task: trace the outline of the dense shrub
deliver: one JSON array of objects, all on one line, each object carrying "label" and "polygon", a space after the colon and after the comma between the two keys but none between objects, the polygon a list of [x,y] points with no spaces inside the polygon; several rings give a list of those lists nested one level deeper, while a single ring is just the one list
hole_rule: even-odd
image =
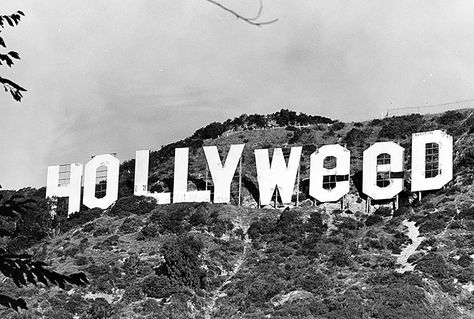
[{"label": "dense shrub", "polygon": [[474,220],[474,208],[463,208],[465,209],[461,209],[459,213],[456,217],[456,219]]},{"label": "dense shrub", "polygon": [[124,217],[128,216],[132,214],[141,215],[146,214],[152,211],[156,206],[156,201],[154,198],[145,196],[127,196],[119,199],[112,207],[107,214],[111,216]]},{"label": "dense shrub", "polygon": [[96,244],[95,244],[93,248],[96,249],[107,250],[112,249],[112,246],[114,246],[118,245],[119,240],[119,236],[117,235],[112,235],[103,241]]},{"label": "dense shrub", "polygon": [[444,259],[443,256],[436,253],[429,253],[420,260],[415,267],[416,270],[423,272],[432,276],[436,279],[443,279],[448,278],[449,273],[448,272],[448,268]]},{"label": "dense shrub", "polygon": [[127,217],[123,222],[119,229],[122,233],[127,234],[132,233],[138,231],[138,230],[142,223],[141,222],[141,221],[133,217]]},{"label": "dense shrub", "polygon": [[88,267],[84,270],[86,271],[90,274],[92,278],[97,278],[104,275],[108,274],[110,271],[110,266],[108,265],[99,265],[93,264]]},{"label": "dense shrub", "polygon": [[214,139],[219,137],[222,133],[226,131],[227,127],[223,123],[213,122],[206,126],[206,127],[198,129],[194,134],[193,136],[202,139]]},{"label": "dense shrub", "polygon": [[424,233],[443,230],[447,227],[447,223],[451,221],[451,219],[456,217],[456,212],[451,209],[444,209],[444,210],[431,213],[427,213],[418,223],[420,228],[419,229],[421,233]]},{"label": "dense shrub", "polygon": [[466,267],[470,266],[472,263],[472,259],[469,255],[465,254],[464,254],[462,255],[461,255],[457,262],[460,266],[465,268]]},{"label": "dense shrub", "polygon": [[112,308],[110,304],[103,298],[98,298],[94,300],[93,300],[91,305],[87,312],[87,318],[94,319],[98,319],[109,318],[112,314]]},{"label": "dense shrub", "polygon": [[422,115],[418,114],[412,114],[408,115],[400,116],[388,118],[383,121],[383,125],[381,130],[379,133],[379,138],[385,138],[393,140],[398,139],[403,139],[411,136],[411,134],[418,132],[423,130],[423,125],[425,124],[425,120]]},{"label": "dense shrub", "polygon": [[300,139],[303,134],[303,130],[299,129],[295,129],[293,133],[291,138],[289,139],[288,143],[290,144],[294,144],[298,143]]},{"label": "dense shrub", "polygon": [[335,218],[335,223],[337,226],[339,230],[356,230],[364,226],[363,225],[360,221],[350,217],[343,217],[339,216]]},{"label": "dense shrub", "polygon": [[[22,190],[16,192],[0,191],[0,201],[1,207],[5,212],[2,216],[0,227],[0,232],[3,236],[10,235],[10,240],[7,247],[13,251],[20,249],[25,249],[37,243],[51,234],[53,227],[50,211],[50,201],[43,198],[25,199]],[[7,208],[18,204],[20,208],[17,211],[18,214],[15,218],[13,212],[11,217],[5,213],[12,208]],[[3,205],[7,199],[12,201],[7,207]]]},{"label": "dense shrub", "polygon": [[319,272],[302,273],[296,280],[294,284],[302,289],[314,293],[312,294],[322,295],[324,296],[328,294],[333,287],[334,286],[331,281],[327,276],[322,273],[318,271]]},{"label": "dense shrub", "polygon": [[157,224],[153,223],[149,223],[143,227],[138,235],[141,238],[137,237],[137,241],[138,240],[149,238],[154,238],[159,236],[160,234],[160,228]]},{"label": "dense shrub", "polygon": [[460,283],[464,284],[468,283],[473,280],[474,276],[474,268],[470,267],[465,267],[462,271],[457,273],[456,277],[459,281]]},{"label": "dense shrub", "polygon": [[133,281],[129,283],[124,288],[125,290],[123,296],[123,301],[128,304],[129,303],[138,301],[143,300],[146,295],[143,291],[143,283],[141,282]]},{"label": "dense shrub", "polygon": [[384,206],[377,208],[374,214],[377,215],[384,217],[388,217],[392,215],[392,211],[389,207],[385,207]]},{"label": "dense shrub", "polygon": [[165,234],[180,234],[186,232],[188,232],[191,228],[189,221],[190,210],[192,209],[192,206],[184,203],[176,203],[178,204],[164,205],[159,207],[153,210],[148,222],[153,224],[152,226],[156,227],[160,233]]},{"label": "dense shrub", "polygon": [[393,213],[393,217],[397,217],[407,215],[410,211],[411,210],[407,207],[404,206],[400,207],[396,210]]},{"label": "dense shrub", "polygon": [[253,241],[254,241],[263,236],[270,234],[273,230],[274,226],[274,222],[271,220],[267,218],[263,218],[257,220],[253,222],[252,223],[248,229],[247,233],[252,240]]},{"label": "dense shrub", "polygon": [[94,238],[95,237],[103,236],[109,234],[111,230],[106,226],[102,227],[100,227],[95,230],[93,234]]},{"label": "dense shrub", "polygon": [[142,288],[141,289],[146,296],[154,298],[164,298],[168,297],[179,290],[179,287],[172,282],[169,278],[165,276],[152,274],[152,275],[147,276],[144,280],[142,284]]},{"label": "dense shrub", "polygon": [[459,123],[463,118],[464,120],[464,115],[458,111],[454,111],[450,110],[442,114],[440,117],[436,118],[436,122],[443,125],[451,125]]},{"label": "dense shrub", "polygon": [[367,293],[367,298],[373,302],[368,312],[368,316],[371,318],[383,319],[394,318],[400,319],[411,318],[435,318],[433,310],[426,306],[428,302],[426,298],[425,293],[422,288],[406,284],[397,283],[385,286],[381,286],[370,289]]},{"label": "dense shrub", "polygon": [[384,124],[384,121],[380,119],[374,119],[369,122],[369,126],[378,126],[382,124],[383,122]]},{"label": "dense shrub", "polygon": [[345,136],[343,139],[343,143],[347,144],[348,147],[353,147],[357,145],[363,145],[365,142],[367,138],[369,138],[372,133],[371,129],[362,130],[357,128],[352,128]]},{"label": "dense shrub", "polygon": [[[187,287],[195,289],[200,288],[205,288],[206,284],[206,273],[201,267],[200,253],[203,247],[203,243],[199,240],[191,236],[182,235],[165,242],[160,250],[161,254],[163,255],[164,261],[155,271],[157,276],[161,276],[165,277],[171,282],[173,287],[180,286]],[[164,280],[160,279],[160,283],[164,284]]]},{"label": "dense shrub", "polygon": [[344,128],[345,127],[345,123],[338,121],[334,123],[331,126],[334,131],[338,131]]},{"label": "dense shrub", "polygon": [[425,221],[420,225],[419,230],[422,233],[426,233],[436,231],[440,231],[446,228],[447,227],[447,223],[445,221],[437,219],[429,219]]},{"label": "dense shrub", "polygon": [[86,256],[80,256],[76,258],[76,265],[81,266],[87,265],[89,260]]},{"label": "dense shrub", "polygon": [[379,223],[383,221],[383,217],[379,215],[369,215],[365,221],[365,225],[367,226],[371,226]]},{"label": "dense shrub", "polygon": [[329,262],[336,266],[343,267],[351,266],[352,264],[352,260],[349,253],[346,251],[342,250],[338,250],[333,253],[330,257]]},{"label": "dense shrub", "polygon": [[65,232],[71,229],[73,229],[83,225],[90,222],[94,220],[102,215],[103,210],[99,208],[94,208],[92,209],[87,209],[73,214],[66,219],[62,219],[62,224],[60,225],[61,231]]}]

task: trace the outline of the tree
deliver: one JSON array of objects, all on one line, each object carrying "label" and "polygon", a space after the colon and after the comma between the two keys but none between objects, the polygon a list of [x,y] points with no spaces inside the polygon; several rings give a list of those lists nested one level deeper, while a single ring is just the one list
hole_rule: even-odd
[{"label": "tree", "polygon": [[[86,285],[88,281],[84,273],[76,273],[68,275],[61,274],[46,268],[47,264],[43,262],[34,260],[31,255],[25,254],[18,254],[12,253],[3,248],[0,248],[0,272],[6,277],[11,278],[17,287],[23,287],[29,284],[37,285],[40,282],[47,286],[54,285],[64,289],[67,283],[78,285]],[[21,220],[30,210],[34,208],[35,201],[18,195],[15,195],[10,198],[0,205],[0,218],[11,218],[17,220]],[[0,304],[6,307],[11,308],[17,311],[21,308],[27,309],[26,302],[21,298],[16,299],[0,293]],[[7,230],[2,230],[0,237],[11,236],[14,235]],[[0,200],[2,200],[3,195],[0,195]]]},{"label": "tree", "polygon": [[261,26],[271,24],[277,21],[279,20],[277,19],[259,21],[261,15],[263,10],[263,4],[262,0],[259,0],[259,8],[257,14],[253,17],[247,17],[240,14],[228,7],[217,1],[213,0],[204,0],[212,4],[217,6],[223,10],[233,15],[238,19],[242,20],[247,23],[256,26],[260,27]]},{"label": "tree", "polygon": [[[16,13],[9,15],[0,15],[0,41],[0,46],[7,50],[7,47],[3,38],[1,35],[1,32],[4,31],[5,27],[8,26],[12,27],[17,26],[21,19],[21,17],[25,14],[21,11],[17,11]],[[10,92],[13,97],[16,101],[20,101],[23,96],[22,93],[27,90],[16,83],[9,79],[0,76],[0,82],[3,86],[6,92]],[[14,59],[19,60],[20,58],[19,54],[14,51],[10,51],[4,54],[0,52],[0,65],[6,65],[11,68],[14,63]]]}]

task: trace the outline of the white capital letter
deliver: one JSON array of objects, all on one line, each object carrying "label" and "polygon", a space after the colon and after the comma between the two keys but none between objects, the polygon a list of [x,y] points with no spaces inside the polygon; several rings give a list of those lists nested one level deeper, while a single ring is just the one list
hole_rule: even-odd
[{"label": "white capital letter", "polygon": [[[97,208],[105,209],[115,202],[118,198],[119,166],[119,160],[111,154],[105,154],[96,156],[89,161],[85,166],[84,187],[83,204],[90,208],[99,207]],[[101,166],[105,166],[107,168],[106,191],[106,195],[102,198],[97,198],[95,193],[97,169]]]},{"label": "white capital letter", "polygon": [[136,151],[135,167],[134,190],[134,196],[146,196],[155,198],[158,204],[166,204],[170,203],[170,193],[158,193],[154,192],[152,193],[148,192],[148,180],[149,158],[149,150],[143,150],[139,151]]},{"label": "white capital letter", "polygon": [[204,146],[203,148],[214,185],[214,203],[228,203],[230,200],[230,189],[232,180],[244,148],[244,144],[231,145],[231,146],[224,164],[223,166],[216,146]]},{"label": "white capital letter", "polygon": [[188,158],[189,148],[175,148],[174,185],[173,202],[210,202],[210,191],[187,191],[188,173]]},{"label": "white capital letter", "polygon": [[284,204],[291,203],[292,194],[293,194],[296,176],[298,170],[302,148],[303,147],[292,147],[287,167],[281,147],[274,149],[272,162],[270,167],[268,149],[255,150],[255,154],[260,197],[260,205],[267,205],[270,203],[275,187],[278,187],[279,193]]},{"label": "white capital letter", "polygon": [[82,175],[83,165],[79,163],[70,164],[70,177],[69,184],[65,185],[59,184],[59,174],[60,166],[48,166],[47,176],[47,180],[46,197],[51,197],[55,196],[60,197],[68,197],[68,216],[80,210],[81,182]]}]

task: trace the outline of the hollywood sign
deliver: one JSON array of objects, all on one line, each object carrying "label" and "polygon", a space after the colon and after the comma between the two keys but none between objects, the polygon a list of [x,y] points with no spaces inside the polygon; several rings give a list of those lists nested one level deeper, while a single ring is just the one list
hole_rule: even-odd
[{"label": "hollywood sign", "polygon": [[[83,204],[90,208],[98,207],[104,209],[113,204],[118,198],[119,172],[119,159],[109,154],[94,156],[87,164],[75,163],[70,165],[70,176],[68,185],[59,184],[60,165],[48,166],[46,197],[69,197],[68,211],[69,215],[80,210],[81,189],[83,186]],[[411,181],[411,192],[439,189],[451,180],[453,175],[453,138],[441,130],[412,134]],[[374,200],[392,199],[403,190],[404,178],[404,148],[393,142],[377,142],[363,152],[363,177],[362,192]],[[350,158],[350,151],[341,145],[323,145],[310,156],[309,195],[320,202],[336,202],[349,192]],[[254,149],[260,202],[261,205],[269,205],[276,187],[284,204],[290,204],[294,190],[302,151],[302,146],[292,147],[287,163],[280,148],[275,148],[270,162],[268,149]],[[136,151],[134,190],[134,195],[154,197],[159,205],[174,202],[211,202],[211,194],[209,190],[188,191],[188,148],[175,148],[175,156],[173,192],[153,193],[148,192],[149,150]],[[203,146],[204,153],[214,186],[213,203],[229,203],[231,184],[242,155],[245,144],[232,145],[223,164],[216,146]],[[106,193],[104,197],[98,198],[95,191],[98,167],[105,167],[107,171],[106,182]],[[335,167],[326,168],[323,161],[334,156],[336,163]],[[333,176],[332,188],[323,187],[324,178]],[[380,186],[376,177],[384,173],[388,182]]]}]

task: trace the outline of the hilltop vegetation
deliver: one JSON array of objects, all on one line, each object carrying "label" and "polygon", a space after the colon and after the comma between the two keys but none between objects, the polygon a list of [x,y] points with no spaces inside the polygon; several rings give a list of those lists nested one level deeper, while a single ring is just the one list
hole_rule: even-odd
[{"label": "hilltop vegetation", "polygon": [[[47,219],[46,208],[29,216],[20,227],[3,222],[2,227],[17,227],[16,237],[9,238],[3,243],[12,247],[28,242],[23,248],[61,272],[84,272],[91,283],[85,287],[68,287],[64,290],[46,289],[40,285],[19,290],[8,280],[1,287],[10,295],[24,297],[31,309],[17,313],[10,310],[0,310],[1,318],[328,318],[474,318],[474,162],[474,116],[471,109],[427,116],[417,114],[358,123],[343,123],[313,116],[313,123],[301,120],[276,121],[275,115],[257,117],[241,122],[236,119],[208,126],[192,135],[197,144],[182,144],[190,147],[190,186],[202,190],[204,174],[202,145],[217,145],[224,155],[229,144],[246,143],[244,154],[244,206],[203,203],[183,203],[157,206],[151,198],[133,196],[133,161],[125,162],[121,168],[120,199],[108,210],[86,209],[68,219],[61,217],[54,223]],[[357,178],[361,171],[362,151],[375,141],[395,140],[410,153],[412,132],[445,129],[454,137],[454,178],[444,189],[423,193],[421,201],[411,196],[394,212],[390,203],[376,203],[369,215],[363,209],[365,200],[359,196]],[[304,207],[283,209],[255,208],[256,175],[252,153],[254,148],[291,146],[303,145],[301,197]],[[318,146],[333,143],[345,144],[352,152],[351,191],[344,209],[338,204],[309,205],[305,183],[309,175],[309,155]],[[150,183],[155,190],[169,190],[172,186],[173,148],[180,144],[172,144],[151,155]],[[413,242],[403,221],[414,221],[422,238],[421,243],[408,260],[415,270],[400,273],[399,254]],[[44,190],[25,189],[18,191],[42,202],[45,208]],[[274,127],[257,126],[258,118],[273,119]],[[59,213],[63,217],[66,211],[60,206]],[[16,193],[3,191],[8,197]],[[410,168],[408,155],[405,167]]]}]

